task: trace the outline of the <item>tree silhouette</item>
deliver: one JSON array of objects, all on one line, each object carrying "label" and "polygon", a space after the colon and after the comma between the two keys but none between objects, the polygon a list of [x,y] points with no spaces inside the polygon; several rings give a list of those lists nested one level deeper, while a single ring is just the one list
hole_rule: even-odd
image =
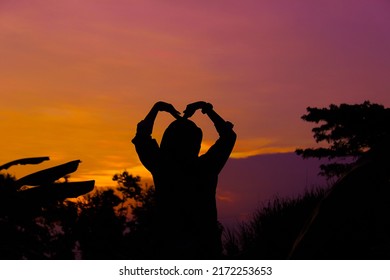
[{"label": "tree silhouette", "polygon": [[126,171],[122,171],[124,172],[113,175],[113,180],[117,182],[118,186],[117,190],[121,193],[122,201],[118,214],[122,216],[125,221],[124,244],[128,248],[126,256],[132,258],[154,258],[153,239],[154,232],[153,228],[153,223],[156,209],[155,202],[155,187],[147,185],[142,186],[140,177],[131,175]]},{"label": "tree silhouette", "polygon": [[84,259],[116,259],[120,258],[121,252],[120,247],[123,240],[124,222],[125,222],[122,216],[118,215],[115,208],[121,203],[120,197],[115,193],[113,189],[104,189],[102,190],[97,190],[93,193],[85,197],[85,201],[78,203],[78,215],[74,225],[70,225],[70,230],[74,230],[75,236],[74,240],[78,242],[81,255],[79,256]]},{"label": "tree silhouette", "polygon": [[[118,191],[122,193],[122,206],[120,210],[127,214],[130,213],[132,217],[131,220],[134,225],[139,228],[143,226],[147,227],[150,222],[152,218],[155,205],[155,191],[154,186],[149,186],[147,185],[143,188],[141,184],[141,178],[138,176],[134,176],[130,174],[126,171],[121,172],[123,173],[113,175],[113,181],[118,182]],[[131,211],[124,211],[129,207]]]},{"label": "tree silhouette", "polygon": [[[327,143],[327,147],[299,149],[295,152],[305,158],[313,157],[318,158],[326,158],[332,160],[349,157],[356,159],[360,158],[366,151],[383,142],[390,133],[390,109],[383,106],[365,101],[364,103],[351,105],[347,104],[336,105],[332,104],[327,108],[323,108],[307,107],[307,114],[302,116],[302,119],[308,122],[312,122],[319,125],[312,129],[314,139],[318,143]],[[352,168],[352,163],[342,163],[334,161],[327,164],[321,165],[321,174],[328,177],[339,176]]]},{"label": "tree silhouette", "polygon": [[[80,198],[76,201],[64,201],[44,210],[40,219],[42,228],[39,236],[47,235],[45,244],[47,255],[54,259],[139,259],[152,258],[150,239],[149,217],[154,196],[152,187],[141,188],[141,178],[125,171],[114,175],[113,179],[119,183],[117,188],[108,188],[100,187]],[[58,229],[53,232],[53,228]]]},{"label": "tree silhouette", "polygon": [[327,157],[331,159],[348,156],[352,156],[356,158],[355,162],[345,165],[336,162],[322,167],[322,173],[328,176],[341,175],[310,215],[309,219],[297,237],[290,253],[290,258],[299,259],[388,259],[390,254],[389,246],[390,226],[388,218],[390,213],[389,202],[389,164],[390,149],[389,145],[390,137],[390,109],[367,101],[362,104],[354,105],[341,104],[340,106],[332,105],[328,108],[308,108],[309,114],[302,116],[304,120],[315,122],[324,121],[325,123],[313,129],[314,136],[317,142],[326,141],[330,146],[326,148],[300,150],[296,151],[305,157]]}]

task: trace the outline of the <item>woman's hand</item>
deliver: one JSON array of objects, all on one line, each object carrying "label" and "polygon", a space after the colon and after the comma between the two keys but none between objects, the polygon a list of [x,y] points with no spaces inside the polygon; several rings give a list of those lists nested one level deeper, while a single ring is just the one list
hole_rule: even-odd
[{"label": "woman's hand", "polygon": [[174,117],[177,119],[181,117],[180,115],[181,113],[175,109],[173,105],[162,101],[158,101],[154,106],[158,111],[168,112],[169,113]]},{"label": "woman's hand", "polygon": [[206,110],[211,109],[212,109],[212,105],[209,103],[202,101],[197,101],[199,102],[192,103],[188,105],[187,106],[184,112],[184,118],[189,118],[199,109],[203,110],[202,111],[202,113],[206,113]]}]

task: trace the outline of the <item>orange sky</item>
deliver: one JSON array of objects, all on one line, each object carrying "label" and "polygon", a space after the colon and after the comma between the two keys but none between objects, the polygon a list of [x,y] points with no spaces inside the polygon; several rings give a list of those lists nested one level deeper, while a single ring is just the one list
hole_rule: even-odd
[{"label": "orange sky", "polygon": [[[125,169],[143,177],[149,176],[140,163],[130,141],[134,134],[137,122],[143,118],[155,101],[161,100],[172,102],[181,112],[188,103],[200,100],[210,101],[222,116],[234,123],[239,138],[232,156],[237,157],[266,153],[290,151],[313,144],[309,126],[299,119],[307,106],[326,106],[332,103],[360,103],[367,99],[390,106],[390,3],[384,0],[364,1],[331,0],[327,1],[248,1],[167,1],[17,0],[1,0],[0,5],[0,118],[2,126],[2,162],[29,156],[51,156],[51,161],[32,168],[18,167],[9,171],[18,175],[80,158],[83,162],[73,179],[95,179],[99,186],[115,184],[111,180],[112,175]],[[205,132],[204,149],[215,140],[216,134],[211,123],[200,114],[194,119]],[[155,135],[158,139],[171,118],[163,115],[156,123]]]}]

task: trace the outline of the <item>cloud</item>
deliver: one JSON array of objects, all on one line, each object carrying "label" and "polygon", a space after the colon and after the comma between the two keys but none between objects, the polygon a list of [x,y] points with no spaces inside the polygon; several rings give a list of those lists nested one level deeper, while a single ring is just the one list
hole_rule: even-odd
[{"label": "cloud", "polygon": [[225,225],[234,225],[244,217],[248,218],[258,207],[277,196],[284,197],[293,197],[301,194],[307,189],[320,186],[327,186],[326,179],[318,176],[320,161],[314,159],[304,160],[293,153],[279,153],[277,154],[259,155],[245,158],[235,159],[230,159],[220,174],[217,191],[219,218]]}]

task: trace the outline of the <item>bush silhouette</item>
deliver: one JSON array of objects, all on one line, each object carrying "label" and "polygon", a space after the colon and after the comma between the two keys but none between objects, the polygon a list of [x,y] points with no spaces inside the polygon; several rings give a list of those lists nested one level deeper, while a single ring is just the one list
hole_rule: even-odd
[{"label": "bush silhouette", "polygon": [[318,203],[323,197],[327,188],[315,188],[295,198],[283,198],[277,197],[257,209],[252,215],[249,221],[241,223],[236,229],[226,230],[224,245],[227,257],[237,259],[287,259],[294,242],[311,213]]}]

